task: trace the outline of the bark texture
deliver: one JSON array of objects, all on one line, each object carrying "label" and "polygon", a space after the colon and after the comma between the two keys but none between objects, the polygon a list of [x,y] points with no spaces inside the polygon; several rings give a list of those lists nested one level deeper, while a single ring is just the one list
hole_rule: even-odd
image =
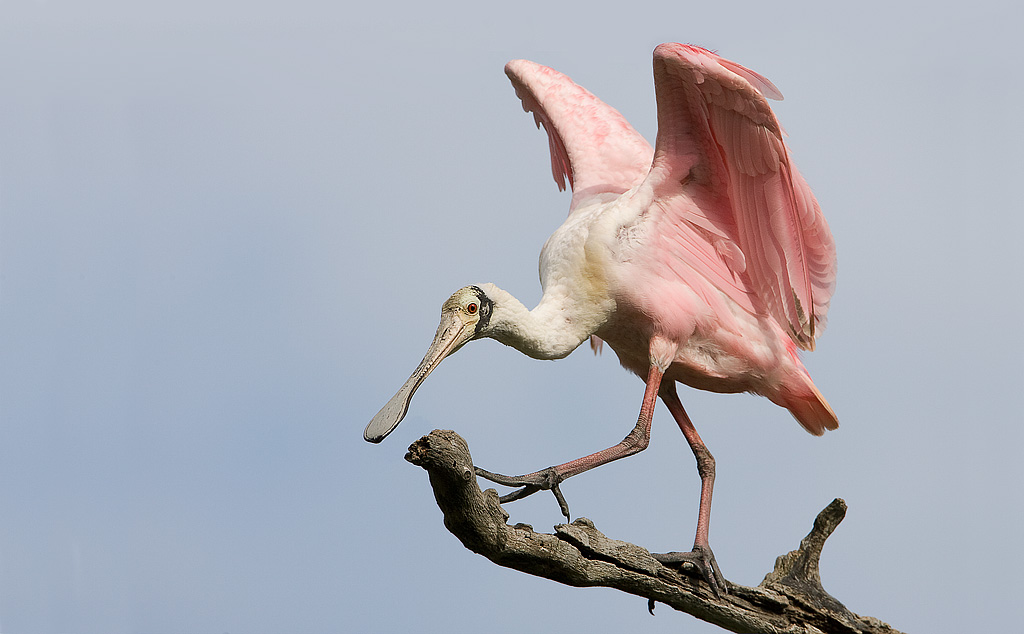
[{"label": "bark texture", "polygon": [[877,618],[857,616],[826,592],[821,585],[818,564],[823,544],[846,515],[846,502],[835,499],[816,518],[811,532],[802,540],[798,549],[778,558],[774,568],[756,588],[727,582],[729,594],[718,598],[696,571],[663,566],[643,547],[606,537],[586,517],[555,527],[555,534],[538,533],[526,524],[511,525],[494,488],[483,491],[478,486],[466,441],[453,431],[436,430],[412,444],[405,459],[426,470],[446,527],[471,551],[483,555],[496,564],[577,587],[606,586],[648,599],[651,611],[658,602],[733,632],[772,633],[900,634]]}]

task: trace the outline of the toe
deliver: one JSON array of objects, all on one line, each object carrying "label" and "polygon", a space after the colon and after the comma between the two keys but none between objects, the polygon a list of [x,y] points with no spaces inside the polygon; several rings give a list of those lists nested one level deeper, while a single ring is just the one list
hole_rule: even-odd
[{"label": "toe", "polygon": [[689,563],[696,567],[700,574],[709,585],[717,598],[728,594],[727,583],[721,572],[710,548],[696,545],[691,552],[673,552],[661,554],[654,554],[655,558],[664,565],[675,565],[680,566],[685,563]]}]

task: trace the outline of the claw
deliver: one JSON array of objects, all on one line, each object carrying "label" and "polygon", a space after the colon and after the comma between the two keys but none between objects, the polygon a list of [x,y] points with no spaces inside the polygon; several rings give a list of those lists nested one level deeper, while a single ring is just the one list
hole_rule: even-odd
[{"label": "claw", "polygon": [[554,466],[531,474],[519,476],[507,476],[490,472],[479,467],[474,467],[476,475],[501,485],[521,488],[498,498],[502,504],[524,498],[540,490],[551,490],[555,497],[562,513],[568,521],[571,521],[568,505],[558,485],[565,479],[557,471]]},{"label": "claw", "polygon": [[711,588],[717,598],[721,598],[728,593],[728,587],[710,547],[695,545],[693,550],[689,552],[672,552],[652,555],[664,565],[690,563],[698,569]]},{"label": "claw", "polygon": [[561,511],[568,522],[572,522],[568,505],[564,497],[559,488],[558,484],[554,484],[551,489],[559,505]]}]

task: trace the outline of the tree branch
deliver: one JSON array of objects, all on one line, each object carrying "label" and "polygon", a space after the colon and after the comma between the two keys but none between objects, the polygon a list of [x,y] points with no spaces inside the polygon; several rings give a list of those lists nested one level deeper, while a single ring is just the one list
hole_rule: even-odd
[{"label": "tree branch", "polygon": [[846,515],[846,503],[838,498],[818,515],[810,533],[801,541],[800,548],[778,558],[774,568],[757,587],[748,587],[728,582],[729,595],[717,598],[695,570],[665,567],[641,546],[605,537],[588,519],[580,518],[570,524],[556,526],[554,534],[537,533],[526,524],[507,525],[508,513],[502,508],[494,488],[482,492],[477,482],[467,443],[454,431],[436,430],[412,444],[405,459],[426,470],[447,529],[469,549],[484,556],[496,564],[577,587],[606,586],[648,599],[651,611],[656,601],[733,632],[783,633],[900,634],[878,619],[855,615],[822,589],[818,564],[824,542]]}]

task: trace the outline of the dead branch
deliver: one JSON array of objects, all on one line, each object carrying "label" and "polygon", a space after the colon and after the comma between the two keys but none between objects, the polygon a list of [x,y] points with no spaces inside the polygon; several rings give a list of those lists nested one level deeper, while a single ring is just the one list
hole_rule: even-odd
[{"label": "dead branch", "polygon": [[495,489],[480,490],[466,441],[453,431],[436,430],[412,444],[405,459],[426,470],[447,529],[469,549],[484,556],[496,564],[577,587],[606,586],[648,599],[652,611],[656,601],[733,632],[768,633],[900,634],[878,619],[855,615],[822,589],[818,564],[824,542],[845,516],[846,504],[840,498],[833,501],[816,517],[812,531],[801,541],[800,548],[778,558],[775,567],[756,588],[728,582],[728,595],[717,598],[696,571],[666,567],[640,546],[606,537],[588,520],[581,517],[570,524],[556,526],[554,534],[536,533],[526,524],[507,525],[508,514],[501,506]]}]

